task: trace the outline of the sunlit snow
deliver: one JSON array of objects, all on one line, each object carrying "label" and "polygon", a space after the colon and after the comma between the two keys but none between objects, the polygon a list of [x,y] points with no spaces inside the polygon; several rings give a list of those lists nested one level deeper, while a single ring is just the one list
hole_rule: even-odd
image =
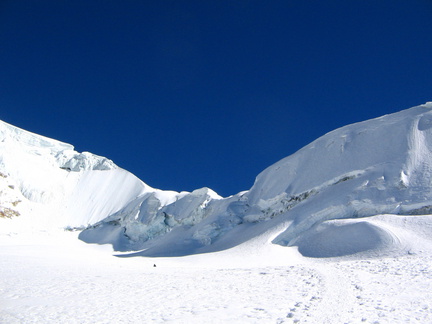
[{"label": "sunlit snow", "polygon": [[143,322],[206,323],[359,323],[432,322],[432,311],[428,302],[432,296],[432,190],[432,102],[403,111],[340,128],[323,136],[260,173],[251,189],[225,198],[208,188],[179,193],[152,188],[108,159],[87,152],[79,153],[70,145],[22,130],[0,121],[0,307],[0,323],[133,323]]}]

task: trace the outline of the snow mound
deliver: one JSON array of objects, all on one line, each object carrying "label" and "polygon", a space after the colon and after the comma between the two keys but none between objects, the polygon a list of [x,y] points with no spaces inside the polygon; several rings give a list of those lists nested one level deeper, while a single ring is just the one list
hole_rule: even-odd
[{"label": "snow mound", "polygon": [[326,221],[319,224],[304,232],[292,241],[291,245],[297,247],[299,252],[304,256],[317,258],[342,257],[354,256],[359,257],[371,257],[415,254],[426,250],[431,251],[432,247],[431,237],[432,233],[432,215],[421,216],[379,215],[361,219],[343,219]]},{"label": "snow mound", "polygon": [[361,253],[372,253],[394,247],[400,244],[399,240],[391,231],[367,221],[349,221],[335,220],[321,223],[314,230],[310,230],[298,237],[291,245],[298,246],[298,251],[303,255],[309,257],[333,257],[346,256]]}]

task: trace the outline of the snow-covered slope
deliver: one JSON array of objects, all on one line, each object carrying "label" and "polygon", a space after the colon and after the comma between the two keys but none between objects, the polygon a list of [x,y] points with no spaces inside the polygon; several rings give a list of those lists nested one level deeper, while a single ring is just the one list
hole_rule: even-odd
[{"label": "snow-covered slope", "polygon": [[87,152],[79,153],[73,150],[73,146],[25,131],[0,121],[0,169],[1,175],[0,184],[2,188],[0,196],[0,207],[12,210],[17,215],[21,215],[1,224],[3,229],[11,226],[16,230],[27,228],[38,230],[45,230],[50,227],[73,227],[86,226],[102,219],[116,211],[131,200],[131,196],[135,196],[151,189],[131,174],[117,167],[112,161]]},{"label": "snow-covered slope", "polygon": [[383,214],[429,214],[432,206],[431,180],[432,120],[432,102],[404,111],[344,127],[327,134],[290,156],[269,167],[258,176],[254,185],[250,190],[224,199],[207,199],[201,196],[199,200],[184,205],[180,201],[164,208],[151,207],[151,200],[141,199],[92,228],[82,233],[81,238],[89,242],[112,242],[117,249],[146,249],[139,255],[176,255],[213,251],[228,248],[262,235],[281,245],[299,245],[304,237],[309,237],[321,223],[320,234],[326,227],[326,221],[354,218],[348,227],[333,221],[326,231],[332,231],[336,225],[338,235],[350,236],[357,231],[363,231],[365,237],[378,233],[376,243],[344,250],[343,254],[357,253],[369,249],[392,249],[398,240],[386,239],[394,236],[392,231],[354,219]]},{"label": "snow-covered slope", "polygon": [[293,221],[293,225],[275,239],[276,243],[289,244],[297,235],[315,224],[331,219],[371,216],[384,213],[395,214],[430,214],[432,202],[432,193],[430,187],[432,180],[432,102],[404,111],[344,127],[329,133],[305,147],[295,154],[280,161],[261,173],[249,193],[250,204],[264,207],[274,211],[277,204],[281,205],[280,210],[276,212]]},{"label": "snow-covered slope", "polygon": [[129,172],[118,167],[111,160],[87,152],[79,153],[75,151],[73,146],[26,131],[0,121],[0,218],[3,222],[1,227],[3,231],[19,231],[25,228],[38,231],[54,228],[81,229],[92,225],[122,210],[133,211],[133,205],[142,198],[148,202],[148,211],[153,213],[152,206],[161,207],[178,200],[184,205],[189,204],[194,200],[199,204],[205,204],[206,199],[221,198],[209,189],[198,190],[190,194],[186,192],[163,191],[151,188]]},{"label": "snow-covered slope", "polygon": [[[430,180],[432,103],[336,130],[262,171],[251,190],[223,199],[206,187],[189,193],[167,192],[151,188],[128,172],[117,167],[109,160],[87,153],[76,153],[70,145],[32,134],[0,122],[0,278],[0,323],[62,322],[102,323],[173,322],[201,323],[205,322],[274,323],[383,323],[432,322],[432,311],[428,302],[432,297],[432,226]],[[120,258],[114,256],[110,245],[89,245],[77,240],[78,236],[86,242],[111,243]],[[125,258],[129,256],[171,256],[193,254],[182,258]],[[80,232],[58,231],[66,227],[85,230]]]},{"label": "snow-covered slope", "polygon": [[[209,252],[226,249],[248,241],[272,242],[279,245],[297,246],[300,252],[309,256],[340,256],[372,251],[380,253],[401,249],[416,249],[404,239],[412,236],[403,234],[425,221],[421,218],[404,218],[394,215],[413,215],[430,214],[432,209],[432,102],[403,111],[340,128],[323,136],[292,155],[274,164],[259,174],[252,189],[224,199],[208,188],[180,193],[153,189],[128,172],[117,167],[110,160],[87,153],[76,153],[72,146],[24,131],[4,123],[0,123],[0,184],[1,188],[0,205],[10,225],[18,219],[45,227],[54,224],[59,227],[86,228],[80,235],[81,240],[92,243],[111,243],[117,251],[140,251],[133,255],[161,256]],[[341,249],[328,244],[328,238],[337,236],[352,242]],[[393,214],[382,219],[364,218],[381,214]]]}]

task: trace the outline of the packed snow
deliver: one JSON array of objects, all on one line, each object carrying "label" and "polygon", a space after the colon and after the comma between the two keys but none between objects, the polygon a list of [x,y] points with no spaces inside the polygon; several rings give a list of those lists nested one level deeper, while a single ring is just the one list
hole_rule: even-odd
[{"label": "packed snow", "polygon": [[181,193],[154,189],[108,159],[87,152],[79,153],[70,145],[0,122],[0,296],[0,323],[138,323],[142,322],[205,323],[397,323],[432,323],[432,309],[429,305],[432,295],[432,190],[432,102],[403,111],[340,128],[323,136],[292,155],[274,164],[259,174],[251,189],[223,199],[208,187]]}]

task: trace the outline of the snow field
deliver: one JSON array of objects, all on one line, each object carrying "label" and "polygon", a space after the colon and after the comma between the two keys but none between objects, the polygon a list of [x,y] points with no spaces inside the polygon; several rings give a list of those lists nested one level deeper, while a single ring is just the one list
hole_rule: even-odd
[{"label": "snow field", "polygon": [[[0,210],[4,215],[0,219],[0,323],[227,323],[432,323],[432,310],[429,304],[432,294],[432,200],[430,185],[432,179],[432,102],[397,113],[344,127],[327,134],[295,153],[264,170],[250,190],[223,199],[208,188],[179,193],[154,189],[105,158],[86,153],[76,153],[70,145],[29,133],[0,122]],[[106,245],[86,244],[78,238],[90,243],[102,243]]]},{"label": "snow field", "polygon": [[257,250],[255,248],[259,241],[216,253],[170,258],[120,258],[112,255],[113,251],[109,246],[88,245],[76,239],[77,233],[66,232],[57,234],[0,236],[0,323],[165,323],[224,323],[228,322],[245,323],[432,323],[432,309],[429,305],[432,295],[432,254],[428,251],[408,253],[396,257],[352,259],[342,258],[305,258],[298,255],[295,247],[283,247],[271,244]]}]

